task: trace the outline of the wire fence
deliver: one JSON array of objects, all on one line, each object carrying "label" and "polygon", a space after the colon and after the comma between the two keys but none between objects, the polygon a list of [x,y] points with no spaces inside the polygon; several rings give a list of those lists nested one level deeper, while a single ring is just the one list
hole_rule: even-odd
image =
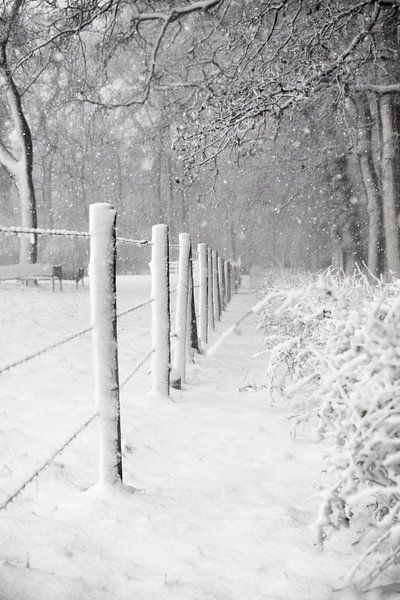
[{"label": "wire fence", "polygon": [[141,303],[131,307],[123,311],[117,315],[117,318],[120,318],[133,312],[136,311],[141,308],[151,304],[154,300],[151,298],[147,300],[146,300]]},{"label": "wire fence", "polygon": [[59,347],[80,337],[86,334],[92,330],[91,326],[74,333],[70,334],[64,338],[53,343],[12,362],[0,368],[0,375],[14,368],[22,365]]},{"label": "wire fence", "polygon": [[151,241],[145,240],[136,240],[117,236],[116,241],[119,243],[138,246],[150,246],[152,245]]},{"label": "wire fence", "polygon": [[[93,327],[91,326],[71,334],[36,351],[29,354],[6,365],[0,367],[0,375],[14,368],[24,364],[55,349],[84,335],[92,331]],[[141,303],[133,306],[123,311],[117,315],[117,319],[129,314],[139,309],[152,303],[153,299],[149,299]],[[174,290],[170,293],[173,293],[177,290]]]},{"label": "wire fence", "polygon": [[[175,353],[179,355],[179,343],[182,347],[182,333],[178,327],[184,320],[191,329],[190,336],[185,336],[184,345],[191,336],[192,347],[200,351],[199,342],[197,338],[196,311],[193,293],[195,288],[199,288],[199,297],[202,297],[202,278],[205,274],[200,272],[200,285],[194,285],[193,276],[193,262],[192,253],[187,254],[185,266],[186,285],[178,284],[177,288],[171,290],[169,284],[169,273],[168,248],[179,249],[179,257],[178,281],[182,280],[181,244],[168,244],[168,235],[163,239],[163,232],[168,232],[166,226],[153,226],[153,240],[137,240],[113,235],[114,243],[132,245],[142,247],[151,246],[153,267],[152,272],[152,297],[119,312],[115,312],[112,318],[116,325],[119,319],[149,305],[153,304],[152,321],[153,319],[152,331],[155,336],[152,340],[152,347],[134,366],[128,375],[121,381],[109,386],[111,395],[118,391],[118,395],[140,370],[151,357],[156,358],[152,365],[158,365],[152,375],[153,389],[157,391],[157,381],[161,382],[161,387],[165,392],[165,381],[167,377],[169,390],[170,353],[171,339],[178,349]],[[0,511],[5,509],[33,481],[79,436],[98,418],[102,419],[101,408],[81,425],[38,467],[0,504]],[[62,346],[95,330],[93,324],[64,337],[5,365],[0,368],[0,375],[15,368],[23,365],[36,358],[49,353]],[[88,232],[57,229],[48,229],[0,226],[0,233],[7,235],[61,236],[67,238],[86,238],[92,240],[92,234]],[[182,316],[177,315],[176,331],[171,330],[169,310],[169,301],[166,305],[163,298],[165,292],[171,296],[178,293],[177,308],[182,304],[182,294],[186,286],[191,289],[191,297],[186,296]],[[211,294],[211,302],[215,304],[216,293],[220,301],[226,291],[220,278],[220,289],[215,288]],[[168,325],[168,335],[163,340],[164,348],[160,347],[160,329],[165,329],[164,324]],[[158,278],[163,279],[166,273],[168,278],[164,282],[164,291],[160,289]],[[205,308],[199,299],[199,315],[200,321]],[[100,260],[103,269],[107,272],[109,260]],[[157,237],[154,232],[156,228],[166,228],[164,231],[158,230],[162,235]],[[118,362],[118,347],[115,347],[116,358]],[[166,241],[167,245],[164,249],[160,248]],[[209,272],[210,286],[213,280]],[[92,313],[91,320],[97,322]],[[212,304],[206,308],[212,311]],[[165,321],[160,321],[160,313]],[[162,373],[161,363],[165,366]],[[97,275],[94,273],[93,284]],[[116,276],[114,264],[114,280]],[[173,263],[178,266],[178,260]],[[196,341],[192,340],[195,335]]]},{"label": "wire fence", "polygon": [[[90,238],[90,232],[72,231],[60,229],[54,229],[32,228],[14,226],[10,227],[0,226],[0,233],[4,233],[6,235],[19,235],[26,234],[37,235],[52,236],[56,237],[60,236],[68,238]],[[116,239],[117,243],[128,244],[138,246],[151,246],[151,241],[142,239],[142,240],[131,239],[129,238],[117,236]]]},{"label": "wire fence", "polygon": [[[58,456],[79,436],[97,419],[98,412],[89,418],[64,441],[62,445],[58,448],[17,487],[0,505],[0,511],[4,509],[24,491],[26,487],[36,479],[54,460]],[[21,366],[66,344],[92,331],[94,326],[90,326],[68,335],[31,353],[0,367],[0,375],[17,367]],[[83,238],[90,239],[90,233],[88,232],[59,229],[50,229],[0,226],[0,233],[7,235],[26,235],[49,236],[71,238]],[[119,389],[124,389],[127,384],[139,371],[152,355],[153,350],[149,350],[138,362],[120,384]],[[138,240],[116,236],[116,243],[142,247],[151,246],[150,240]],[[150,304],[154,301],[150,298],[116,314],[117,320]]]},{"label": "wire fence", "polygon": [[73,231],[53,229],[29,228],[25,227],[8,227],[0,226],[0,232],[6,235],[14,235],[29,234],[33,235],[56,236],[62,236],[68,238],[90,238],[90,232],[85,232]]},{"label": "wire fence", "polygon": [[[48,468],[57,456],[61,455],[68,446],[95,421],[98,416],[97,412],[84,422],[73,434],[68,437],[66,441],[47,458],[39,467],[35,469],[32,474],[10,494],[0,505],[0,511],[6,509],[8,505],[20,495],[30,483],[32,483],[42,472]],[[132,372],[121,382],[119,387],[120,391],[124,388],[129,381],[138,373],[140,369],[149,359],[153,353],[153,350],[149,350],[135,366]]]}]

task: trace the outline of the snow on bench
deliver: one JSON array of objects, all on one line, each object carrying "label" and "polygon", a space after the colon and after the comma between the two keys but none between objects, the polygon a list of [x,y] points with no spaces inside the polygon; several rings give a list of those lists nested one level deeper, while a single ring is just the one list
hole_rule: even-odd
[{"label": "snow on bench", "polygon": [[9,280],[21,280],[26,282],[26,285],[29,280],[48,279],[52,279],[52,289],[55,290],[55,279],[58,279],[60,283],[60,289],[62,289],[60,274],[56,272],[57,267],[48,264],[34,263],[36,264],[26,263],[21,263],[19,264],[4,265],[0,266],[0,281]]},{"label": "snow on bench", "polygon": [[18,263],[20,264],[0,265],[0,281],[13,280],[19,280],[24,281],[27,285],[29,280],[51,280],[53,292],[55,289],[55,280],[58,280],[61,292],[62,290],[62,280],[72,280],[76,282],[76,287],[78,287],[79,281],[83,281],[85,271],[83,267],[75,268],[64,268],[59,265],[54,265],[38,263]]},{"label": "snow on bench", "polygon": [[[55,268],[56,272],[60,274],[59,276],[61,281],[64,280],[68,280],[75,281],[76,285],[76,288],[78,288],[79,282],[82,281],[82,287],[84,287],[84,283],[85,269],[82,267],[72,267],[56,266]],[[61,284],[61,290],[62,288],[62,282]]]}]

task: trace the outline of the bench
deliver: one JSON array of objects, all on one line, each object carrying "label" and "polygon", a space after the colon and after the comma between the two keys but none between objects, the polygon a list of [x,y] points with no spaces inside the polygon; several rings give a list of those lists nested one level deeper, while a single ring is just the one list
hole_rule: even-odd
[{"label": "bench", "polygon": [[0,266],[0,281],[11,280],[18,280],[25,281],[27,286],[29,280],[52,280],[52,290],[55,291],[55,280],[58,280],[61,292],[62,290],[62,280],[75,280],[77,289],[80,281],[82,281],[82,287],[84,284],[85,269],[83,267],[71,268],[65,268],[60,265],[53,265],[37,263],[33,264],[29,263],[20,263]]},{"label": "bench", "polygon": [[[80,280],[82,283],[82,287],[84,287],[84,283],[85,269],[82,267],[76,267],[74,268],[70,267],[56,266],[54,268],[57,275],[60,279],[60,281],[65,280],[75,281],[77,290]],[[62,282],[60,286],[62,290]]]},{"label": "bench", "polygon": [[17,264],[5,265],[0,266],[0,281],[11,280],[18,280],[25,281],[27,286],[29,280],[42,280],[44,279],[52,281],[52,289],[55,290],[55,280],[58,279],[61,291],[62,287],[62,282],[60,268],[52,265],[37,263],[33,264],[29,263],[21,263]]}]

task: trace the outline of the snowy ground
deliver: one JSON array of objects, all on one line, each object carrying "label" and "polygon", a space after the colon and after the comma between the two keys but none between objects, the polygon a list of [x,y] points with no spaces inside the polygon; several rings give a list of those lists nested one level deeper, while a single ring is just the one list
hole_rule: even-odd
[{"label": "snowy ground", "polygon": [[[149,396],[148,365],[123,389],[124,481],[141,491],[99,498],[89,490],[96,481],[96,427],[91,425],[61,456],[0,515],[0,600],[166,600],[316,600],[353,598],[349,591],[333,591],[343,585],[343,577],[355,558],[351,554],[351,531],[339,534],[322,554],[315,546],[310,528],[318,501],[312,497],[326,481],[321,471],[324,447],[313,443],[306,435],[290,440],[288,421],[282,409],[269,407],[262,391],[256,390],[262,383],[266,360],[251,358],[262,338],[255,330],[255,316],[242,325],[240,334],[228,336],[212,357],[203,356],[190,368],[188,385],[167,403]],[[0,503],[93,412],[89,335],[1,376],[0,441]],[[0,290],[1,303],[0,334],[2,341],[1,365],[89,324],[88,290],[75,291],[73,285],[61,294],[2,283]],[[121,320],[119,331],[121,380],[149,347],[149,306]],[[150,296],[147,276],[119,278],[119,311]],[[211,339],[211,344],[255,302],[253,294],[245,286],[235,298]]]}]

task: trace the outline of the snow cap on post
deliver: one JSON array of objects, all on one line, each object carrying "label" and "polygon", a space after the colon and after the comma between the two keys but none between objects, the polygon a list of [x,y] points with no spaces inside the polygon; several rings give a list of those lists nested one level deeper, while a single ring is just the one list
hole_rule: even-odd
[{"label": "snow cap on post", "polygon": [[168,225],[160,224],[152,227],[152,256],[150,265],[152,286],[151,296],[153,300],[152,307],[152,347],[153,351],[151,364],[152,382],[152,391],[165,397],[169,397],[170,373],[170,307],[169,284],[169,244]]},{"label": "snow cap on post", "polygon": [[90,204],[90,263],[89,268],[91,317],[92,323],[92,346],[95,396],[95,403],[98,414],[99,454],[99,486],[115,485],[122,482],[122,461],[120,415],[116,305],[116,235],[115,230],[116,212],[110,204],[106,203]]}]

